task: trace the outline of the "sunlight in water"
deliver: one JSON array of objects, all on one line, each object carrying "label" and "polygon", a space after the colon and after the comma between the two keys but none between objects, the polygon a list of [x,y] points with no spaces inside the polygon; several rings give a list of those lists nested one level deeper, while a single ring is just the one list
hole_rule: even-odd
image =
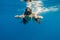
[{"label": "sunlight in water", "polygon": [[37,1],[27,2],[27,7],[31,8],[32,12],[32,13],[39,14],[45,12],[53,11],[57,11],[59,9],[55,6],[52,6],[47,8],[43,6],[45,5],[43,4],[42,0]]}]

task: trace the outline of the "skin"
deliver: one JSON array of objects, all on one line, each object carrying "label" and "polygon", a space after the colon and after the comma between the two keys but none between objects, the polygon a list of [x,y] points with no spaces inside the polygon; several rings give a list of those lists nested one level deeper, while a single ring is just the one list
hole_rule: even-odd
[{"label": "skin", "polygon": [[27,10],[28,11],[30,11],[29,7]]}]

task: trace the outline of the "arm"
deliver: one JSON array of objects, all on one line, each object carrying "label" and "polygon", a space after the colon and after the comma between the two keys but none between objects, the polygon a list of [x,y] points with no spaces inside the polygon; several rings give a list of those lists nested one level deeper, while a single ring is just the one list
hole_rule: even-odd
[{"label": "arm", "polygon": [[26,16],[24,15],[16,15],[15,18],[24,18]]}]

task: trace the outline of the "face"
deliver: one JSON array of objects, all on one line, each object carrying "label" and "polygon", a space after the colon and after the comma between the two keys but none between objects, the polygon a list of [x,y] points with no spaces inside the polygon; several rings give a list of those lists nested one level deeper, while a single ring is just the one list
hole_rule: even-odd
[{"label": "face", "polygon": [[27,10],[28,11],[30,11],[29,7]]}]

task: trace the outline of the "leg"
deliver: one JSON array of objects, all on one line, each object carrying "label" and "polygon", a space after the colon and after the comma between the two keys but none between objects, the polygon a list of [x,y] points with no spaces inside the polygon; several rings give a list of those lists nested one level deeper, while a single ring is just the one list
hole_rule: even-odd
[{"label": "leg", "polygon": [[24,17],[23,19],[23,23],[26,24],[27,22],[27,21]]},{"label": "leg", "polygon": [[40,20],[38,18],[34,18],[36,22],[40,24]]}]

